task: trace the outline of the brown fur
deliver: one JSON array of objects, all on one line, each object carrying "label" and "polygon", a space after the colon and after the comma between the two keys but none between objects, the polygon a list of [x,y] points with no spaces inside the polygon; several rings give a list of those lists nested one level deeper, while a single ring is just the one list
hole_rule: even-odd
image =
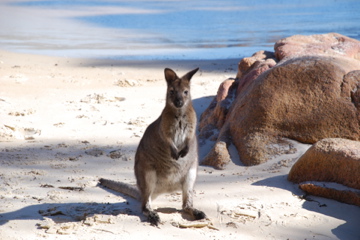
[{"label": "brown fur", "polygon": [[190,214],[196,219],[204,219],[206,216],[203,212],[193,208],[193,187],[196,179],[198,162],[198,154],[196,134],[196,114],[192,105],[190,93],[190,80],[198,69],[195,69],[180,78],[176,74],[172,69],[165,68],[165,78],[167,82],[167,86],[166,105],[158,119],[148,126],[139,144],[135,157],[135,164],[134,168],[137,181],[137,186],[140,193],[143,213],[147,216],[150,223],[157,226],[160,221],[158,214],[151,207],[151,201],[161,194],[181,190],[183,195],[183,211]]}]

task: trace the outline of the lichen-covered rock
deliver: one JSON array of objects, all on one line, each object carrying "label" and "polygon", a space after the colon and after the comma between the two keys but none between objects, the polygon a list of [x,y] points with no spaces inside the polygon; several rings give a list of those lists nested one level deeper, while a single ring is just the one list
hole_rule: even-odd
[{"label": "lichen-covered rock", "polygon": [[227,149],[226,142],[220,141],[218,141],[212,149],[207,155],[204,159],[202,163],[204,165],[208,165],[220,170],[224,169],[231,159],[229,153]]},{"label": "lichen-covered rock", "polygon": [[248,73],[249,71],[255,69],[253,68],[258,68],[261,63],[265,65],[269,65],[271,67],[275,65],[276,65],[277,60],[275,56],[274,52],[264,51],[259,51],[255,53],[250,57],[246,57],[241,60],[238,65],[238,72],[236,78],[239,79]]},{"label": "lichen-covered rock", "polygon": [[[256,165],[267,161],[277,152],[276,147],[287,138],[306,143],[314,143],[325,138],[345,138],[355,140],[360,140],[360,62],[358,58],[358,49],[360,42],[338,34],[325,34],[325,35],[295,37],[303,41],[294,49],[287,48],[291,39],[284,39],[278,42],[275,47],[278,57],[283,60],[276,64],[276,61],[270,53],[258,52],[251,57],[240,61],[238,77],[232,84],[227,96],[222,95],[217,99],[224,99],[219,102],[215,99],[200,119],[200,132],[205,133],[204,129],[217,129],[217,141],[228,138],[236,147],[242,162],[247,165]],[[321,51],[312,51],[311,45],[318,39],[317,49],[323,46]],[[337,39],[337,43],[328,43],[332,39]],[[226,108],[222,108],[222,101],[226,101]],[[201,136],[209,136],[210,134],[201,134]],[[311,56],[306,55],[310,50]],[[333,51],[327,50],[329,46]]]},{"label": "lichen-covered rock", "polygon": [[360,189],[360,142],[345,139],[335,138],[331,138],[329,139],[324,139],[318,142],[308,149],[304,154],[294,165],[288,175],[288,180],[297,183],[308,181],[312,181],[335,182],[356,189]]},{"label": "lichen-covered rock", "polygon": [[207,109],[202,113],[200,118],[199,129],[200,133],[199,136],[208,138],[213,135],[215,129],[221,129],[223,126],[229,109],[234,99],[236,91],[236,84],[234,79],[227,79],[220,84],[217,94]]},{"label": "lichen-covered rock", "polygon": [[[321,57],[302,57],[289,60],[270,69],[259,76],[245,91],[241,91],[235,99],[226,119],[229,123],[231,138],[239,153],[241,161],[247,165],[253,165],[266,162],[272,154],[267,150],[267,146],[278,143],[278,137],[285,137],[305,143],[314,143],[324,138],[336,137],[360,140],[360,114],[357,108],[356,97],[350,97],[357,91],[359,71],[349,74],[357,76],[350,78],[345,75],[355,69],[360,69],[360,62],[341,58]],[[348,80],[344,84],[344,79]]]},{"label": "lichen-covered rock", "polygon": [[328,34],[314,35],[308,36],[300,35],[296,35],[286,38],[280,40],[276,42],[274,47],[275,51],[276,58],[280,60],[284,58],[289,58],[303,56],[317,56],[321,55],[337,57],[346,57],[355,59],[360,60],[360,43],[358,40],[347,37],[337,33],[330,33]]},{"label": "lichen-covered rock", "polygon": [[355,189],[345,189],[345,190],[332,187],[333,183],[330,187],[328,183],[320,182],[315,182],[313,183],[303,183],[299,184],[299,188],[306,192],[308,194],[321,197],[333,199],[337,201],[341,202],[358,206],[360,206],[360,191],[356,191]]},{"label": "lichen-covered rock", "polygon": [[360,142],[337,138],[330,138],[328,139],[323,139],[312,146],[293,166],[288,176],[288,180],[299,184],[300,189],[312,195],[333,199],[342,202],[355,205],[360,206]]}]

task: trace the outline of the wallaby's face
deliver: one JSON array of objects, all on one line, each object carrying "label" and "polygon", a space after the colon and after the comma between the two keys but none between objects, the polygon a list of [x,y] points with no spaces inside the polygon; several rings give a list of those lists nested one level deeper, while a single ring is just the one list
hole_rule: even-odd
[{"label": "wallaby's face", "polygon": [[168,86],[167,93],[167,101],[173,105],[177,108],[180,108],[187,104],[191,98],[190,97],[190,89],[189,82],[187,81],[182,80],[178,79]]},{"label": "wallaby's face", "polygon": [[185,106],[191,101],[190,90],[190,81],[193,75],[197,72],[198,68],[193,70],[186,74],[181,78],[179,78],[173,70],[166,68],[165,71],[165,78],[167,82],[167,95],[166,99],[167,103],[168,104],[175,107],[176,108],[182,108],[185,104]]}]

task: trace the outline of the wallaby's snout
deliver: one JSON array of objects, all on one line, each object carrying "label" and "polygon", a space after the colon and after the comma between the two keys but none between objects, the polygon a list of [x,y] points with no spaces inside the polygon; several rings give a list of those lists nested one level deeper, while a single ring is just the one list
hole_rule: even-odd
[{"label": "wallaby's snout", "polygon": [[172,89],[172,87],[170,87],[171,89],[169,91],[169,99],[173,104],[176,108],[182,108],[187,100],[188,96],[188,90],[178,90]]},{"label": "wallaby's snout", "polygon": [[183,99],[179,98],[176,98],[174,102],[175,107],[180,108],[184,105],[184,103]]}]

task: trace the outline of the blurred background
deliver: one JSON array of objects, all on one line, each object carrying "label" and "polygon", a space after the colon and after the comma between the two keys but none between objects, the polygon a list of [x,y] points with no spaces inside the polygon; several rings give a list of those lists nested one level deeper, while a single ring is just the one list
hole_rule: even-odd
[{"label": "blurred background", "polygon": [[8,1],[2,0],[0,4],[0,43],[1,49],[21,52],[59,56],[150,60],[155,59],[217,59],[242,58],[260,50],[267,50],[272,51],[275,41],[296,34],[308,35],[335,32],[360,40],[360,0],[296,0],[292,1],[272,0],[245,1],[239,0],[206,1],[200,0],[160,0],[156,1],[146,0],[134,0],[130,1],[116,0],[93,1],[79,0],[24,1],[16,0]]}]

